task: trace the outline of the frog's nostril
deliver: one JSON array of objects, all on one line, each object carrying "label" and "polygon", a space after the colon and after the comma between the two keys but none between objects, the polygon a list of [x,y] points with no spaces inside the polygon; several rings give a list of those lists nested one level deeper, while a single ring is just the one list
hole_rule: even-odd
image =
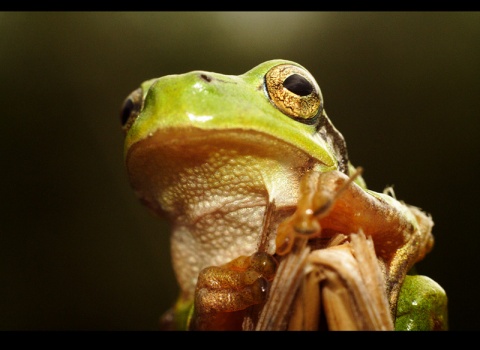
[{"label": "frog's nostril", "polygon": [[211,82],[212,78],[206,74],[201,74],[200,77],[201,78],[207,82]]}]

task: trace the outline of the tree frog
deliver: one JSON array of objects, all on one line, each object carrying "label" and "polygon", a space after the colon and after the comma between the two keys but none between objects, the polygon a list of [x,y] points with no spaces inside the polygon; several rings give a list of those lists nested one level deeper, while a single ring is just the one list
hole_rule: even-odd
[{"label": "tree frog", "polygon": [[312,251],[324,249],[335,235],[360,232],[373,241],[375,255],[384,280],[384,289],[391,313],[394,329],[447,329],[447,298],[445,292],[437,283],[425,276],[406,274],[433,247],[432,220],[423,211],[395,199],[392,193],[378,193],[368,189],[362,176],[358,174],[349,159],[345,140],[326,115],[322,94],[314,77],[302,66],[292,61],[276,59],[265,62],[239,76],[197,71],[147,80],[127,97],[122,107],[121,118],[125,136],[124,156],[128,177],[135,194],[152,211],[171,222],[171,251],[173,267],[181,292],[176,303],[161,319],[162,329],[196,330],[209,329],[244,329],[248,310],[261,307],[271,296],[269,292],[282,260],[293,248],[297,237],[308,237],[307,244]]}]

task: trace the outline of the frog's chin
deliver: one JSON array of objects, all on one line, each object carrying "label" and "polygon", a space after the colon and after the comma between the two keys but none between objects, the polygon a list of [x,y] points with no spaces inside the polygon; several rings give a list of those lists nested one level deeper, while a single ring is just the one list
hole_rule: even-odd
[{"label": "frog's chin", "polygon": [[240,130],[208,130],[189,128],[187,129],[161,129],[132,145],[126,155],[126,164],[130,181],[137,195],[145,204],[156,212],[176,215],[193,203],[198,203],[206,192],[210,196],[218,196],[219,200],[213,204],[208,202],[209,207],[216,207],[222,203],[221,199],[234,193],[249,198],[258,193],[274,199],[277,205],[291,203],[295,198],[300,178],[309,169],[327,166],[296,147],[282,140],[260,132]]}]

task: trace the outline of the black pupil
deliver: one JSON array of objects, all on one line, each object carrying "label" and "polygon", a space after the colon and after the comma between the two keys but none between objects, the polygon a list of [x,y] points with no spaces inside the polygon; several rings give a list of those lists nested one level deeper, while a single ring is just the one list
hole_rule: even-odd
[{"label": "black pupil", "polygon": [[129,118],[134,107],[134,105],[133,101],[129,98],[125,103],[122,110],[121,119],[122,125],[125,125]]},{"label": "black pupil", "polygon": [[294,74],[290,76],[283,82],[283,86],[290,91],[300,96],[306,96],[312,93],[313,91],[313,87],[308,80],[303,77],[302,76],[297,74]]}]

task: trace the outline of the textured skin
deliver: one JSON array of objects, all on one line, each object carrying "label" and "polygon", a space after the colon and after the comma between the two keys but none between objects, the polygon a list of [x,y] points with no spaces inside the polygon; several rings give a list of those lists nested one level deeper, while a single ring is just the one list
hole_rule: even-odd
[{"label": "textured skin", "polygon": [[444,289],[437,283],[427,276],[419,275],[407,275],[399,295],[399,300],[397,304],[397,315],[395,325],[395,330],[416,330],[420,331],[437,330],[448,330],[447,305],[448,301]]}]

